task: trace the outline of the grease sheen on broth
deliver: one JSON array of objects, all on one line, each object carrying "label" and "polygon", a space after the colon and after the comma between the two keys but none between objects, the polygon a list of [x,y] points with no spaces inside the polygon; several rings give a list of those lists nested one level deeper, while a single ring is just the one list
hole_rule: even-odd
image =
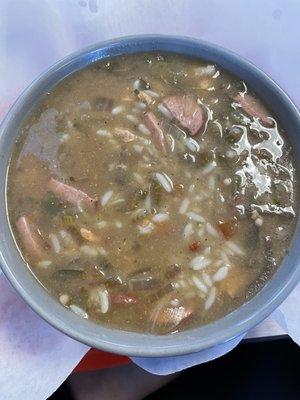
[{"label": "grease sheen on broth", "polygon": [[22,254],[34,274],[48,291],[73,312],[103,324],[121,329],[162,334],[208,323],[225,315],[255,295],[271,277],[286,253],[294,230],[296,194],[295,167],[290,146],[274,115],[269,112],[246,84],[215,65],[179,55],[150,53],[118,57],[94,64],[68,77],[49,93],[26,120],[14,150],[8,173],[8,208],[11,225]]}]

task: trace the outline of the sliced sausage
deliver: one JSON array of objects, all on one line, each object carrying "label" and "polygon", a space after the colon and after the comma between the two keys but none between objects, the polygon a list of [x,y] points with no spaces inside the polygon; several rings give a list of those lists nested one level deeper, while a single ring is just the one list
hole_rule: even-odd
[{"label": "sliced sausage", "polygon": [[205,122],[205,113],[203,109],[192,97],[188,96],[167,96],[163,101],[163,103],[173,116],[180,124],[183,127],[187,129],[192,137],[198,133],[203,129]]},{"label": "sliced sausage", "polygon": [[164,135],[162,130],[160,126],[160,123],[156,117],[152,112],[146,112],[144,115],[144,119],[146,127],[150,130],[155,147],[164,154],[166,154],[167,153],[166,148],[166,144]]},{"label": "sliced sausage", "polygon": [[133,141],[135,139],[135,135],[130,131],[126,129],[116,128],[113,132],[114,136],[121,138],[125,143]]},{"label": "sliced sausage", "polygon": [[16,221],[16,226],[20,236],[21,240],[26,252],[36,259],[42,258],[43,254],[43,247],[37,230],[33,223],[31,222],[27,216],[24,215],[19,217]]},{"label": "sliced sausage", "polygon": [[273,126],[273,122],[270,118],[269,113],[262,103],[259,100],[248,94],[245,94],[239,93],[233,97],[233,100],[240,105],[241,108],[249,115],[253,117],[259,118],[262,122],[269,126]]},{"label": "sliced sausage", "polygon": [[84,192],[69,185],[63,183],[53,178],[51,178],[48,183],[48,186],[50,190],[61,198],[62,200],[70,203],[76,205],[79,203],[84,207],[88,209],[95,209],[97,206],[97,200],[91,197]]}]

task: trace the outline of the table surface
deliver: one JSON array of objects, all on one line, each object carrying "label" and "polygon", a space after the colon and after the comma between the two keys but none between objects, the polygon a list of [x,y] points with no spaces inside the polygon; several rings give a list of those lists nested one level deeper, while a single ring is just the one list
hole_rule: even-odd
[{"label": "table surface", "polygon": [[[300,3],[292,0],[288,2],[289,8],[285,0],[274,0],[243,2],[235,0],[228,1],[188,0],[182,2],[178,0],[146,0],[142,1],[130,0],[98,0],[64,1],[56,0],[41,2],[33,1],[1,0],[0,5],[0,75],[7,79],[0,79],[0,117],[20,92],[25,87],[40,73],[66,54],[93,43],[115,37],[133,34],[158,33],[192,36],[213,42],[228,48],[242,55],[252,61],[272,76],[289,92],[296,102],[300,105],[300,92],[298,74],[298,67],[300,63],[300,51],[296,52],[300,30],[298,19]],[[268,319],[248,333],[247,338],[280,335],[284,333],[274,321]],[[239,20],[239,32],[237,32],[235,21]]]}]

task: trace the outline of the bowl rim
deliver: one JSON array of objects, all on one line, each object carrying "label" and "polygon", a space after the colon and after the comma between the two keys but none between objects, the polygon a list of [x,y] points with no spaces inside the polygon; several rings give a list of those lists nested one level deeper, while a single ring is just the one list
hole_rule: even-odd
[{"label": "bowl rim", "polygon": [[95,44],[67,56],[53,65],[30,84],[19,97],[9,110],[0,127],[0,191],[0,219],[3,225],[0,244],[0,260],[2,270],[12,285],[23,299],[36,313],[53,326],[74,339],[93,347],[114,353],[142,357],[162,357],[189,354],[220,344],[243,334],[267,317],[288,295],[296,285],[300,278],[300,257],[297,253],[300,243],[300,224],[298,220],[290,250],[278,270],[264,288],[249,301],[229,314],[210,324],[171,335],[160,336],[130,332],[109,328],[84,320],[65,308],[52,298],[28,269],[24,267],[25,262],[18,252],[15,240],[12,236],[7,214],[6,189],[7,169],[10,157],[3,149],[11,148],[13,144],[9,138],[12,134],[14,126],[19,128],[25,110],[29,110],[30,101],[38,102],[45,93],[45,88],[52,87],[70,74],[94,62],[122,54],[137,53],[143,51],[172,52],[215,62],[234,74],[236,69],[245,71],[253,81],[261,84],[260,95],[264,98],[263,90],[268,89],[288,111],[291,118],[299,132],[300,126],[300,115],[295,105],[279,86],[263,72],[247,60],[222,47],[194,38],[163,35],[138,35],[119,38]]}]

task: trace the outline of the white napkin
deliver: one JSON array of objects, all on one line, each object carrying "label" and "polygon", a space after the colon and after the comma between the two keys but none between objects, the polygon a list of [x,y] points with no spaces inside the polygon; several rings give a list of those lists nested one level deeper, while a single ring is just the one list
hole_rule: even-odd
[{"label": "white napkin", "polygon": [[[300,52],[296,51],[300,34],[298,21],[300,3],[281,0],[253,0],[249,2],[216,0],[212,2],[208,0],[115,0],[0,0],[0,118],[20,92],[39,74],[60,58],[71,52],[96,42],[124,35],[150,33],[163,33],[197,37],[226,47],[246,57],[272,76],[289,94],[300,105],[300,90],[298,76],[298,67],[300,63]],[[30,310],[18,297],[2,275],[0,279],[0,399],[19,400],[42,400],[47,398],[65,379],[89,348],[69,338],[52,328]],[[243,337],[239,337],[226,343],[193,355],[155,359],[133,358],[134,363],[155,374],[168,374],[221,356],[236,346]],[[300,345],[300,315],[296,306],[300,301],[300,284],[271,317]]]}]

